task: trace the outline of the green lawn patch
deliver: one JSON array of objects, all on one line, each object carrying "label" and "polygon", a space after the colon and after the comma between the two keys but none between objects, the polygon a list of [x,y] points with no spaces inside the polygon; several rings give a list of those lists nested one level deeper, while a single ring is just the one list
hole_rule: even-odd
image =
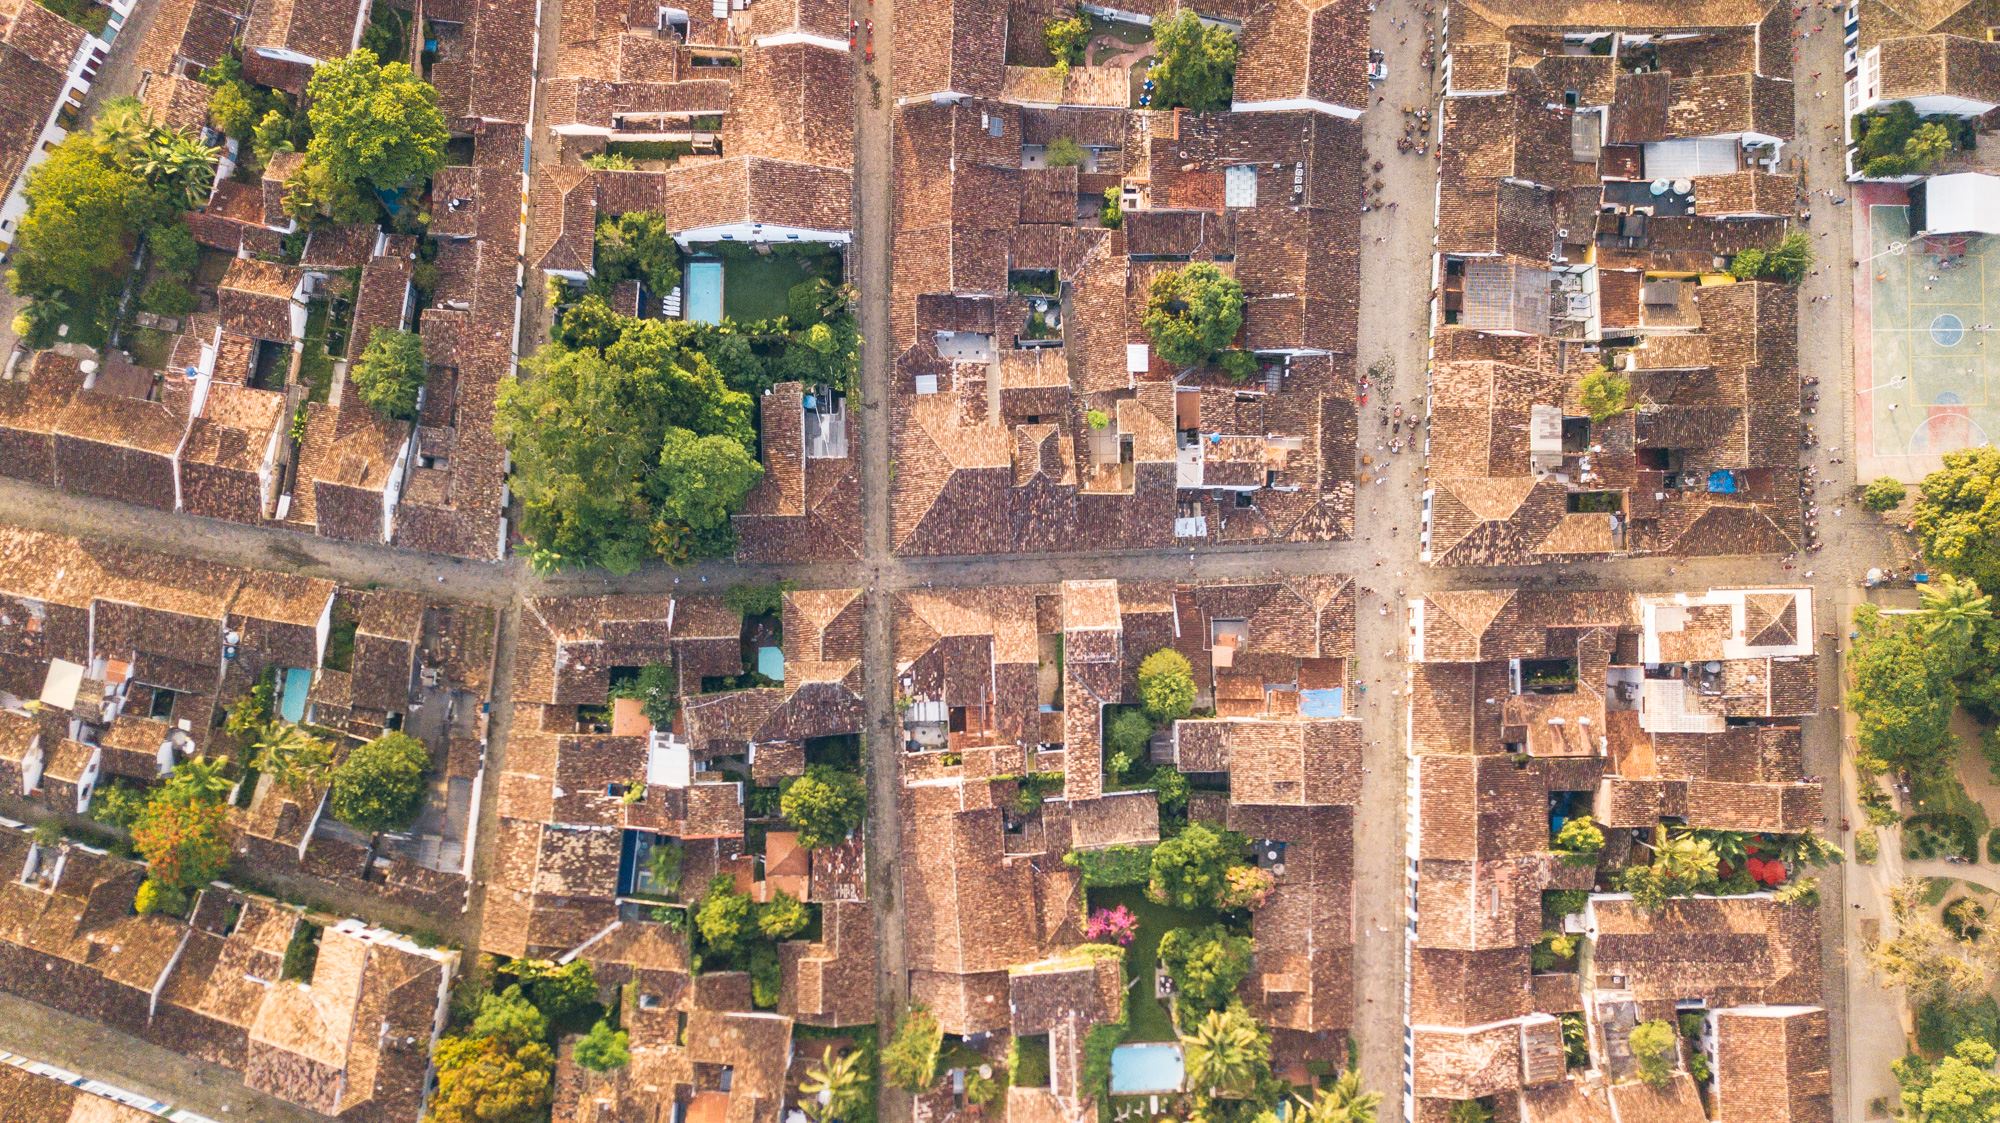
[{"label": "green lawn patch", "polygon": [[816,276],[838,282],[840,275],[840,257],[832,251],[814,252],[800,250],[796,252],[748,253],[722,253],[724,272],[724,314],[727,319],[742,323],[778,317],[787,314],[789,292],[793,286]]},{"label": "green lawn patch", "polygon": [[1211,911],[1178,909],[1156,904],[1146,898],[1143,886],[1088,891],[1090,909],[1123,905],[1139,918],[1138,934],[1126,953],[1128,1034],[1126,1040],[1144,1042],[1177,1040],[1170,1012],[1165,1004],[1154,996],[1154,980],[1159,940],[1172,928],[1203,926],[1217,921],[1217,915]]}]

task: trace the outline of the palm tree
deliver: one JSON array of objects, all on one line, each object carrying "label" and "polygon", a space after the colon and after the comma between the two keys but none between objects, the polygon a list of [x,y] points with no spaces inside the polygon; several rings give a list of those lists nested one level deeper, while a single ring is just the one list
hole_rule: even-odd
[{"label": "palm tree", "polygon": [[265,725],[253,745],[257,754],[251,763],[260,773],[272,776],[275,782],[294,792],[307,790],[325,779],[332,766],[332,746],[306,732],[302,727],[288,722],[274,721]]},{"label": "palm tree", "polygon": [[1682,828],[1676,833],[1684,837],[1691,837],[1705,841],[1714,850],[1721,861],[1740,867],[1747,856],[1747,835],[1735,831]]},{"label": "palm tree", "polygon": [[124,167],[130,167],[140,159],[155,131],[149,110],[135,98],[121,97],[107,102],[100,110],[92,130],[94,138],[104,146],[114,161]]},{"label": "palm tree", "polygon": [[1382,1099],[1381,1093],[1363,1091],[1357,1070],[1345,1070],[1332,1086],[1319,1088],[1312,1100],[1294,1096],[1303,1111],[1301,1123],[1375,1123],[1377,1109]]},{"label": "palm tree", "polygon": [[1270,1067],[1270,1039],[1262,1028],[1239,1006],[1233,1005],[1225,1010],[1210,1010],[1182,1040],[1185,1070],[1191,1085],[1220,1096],[1238,1095],[1248,1091]]},{"label": "palm tree", "polygon": [[835,1056],[832,1047],[828,1045],[819,1064],[809,1068],[799,1088],[804,1097],[800,1106],[815,1123],[828,1123],[846,1116],[864,1101],[869,1076],[861,1067],[862,1053],[857,1050]]},{"label": "palm tree", "polygon": [[203,756],[196,756],[183,761],[173,769],[168,782],[173,789],[195,800],[202,801],[219,801],[226,797],[234,783],[227,775],[225,762],[218,758]]},{"label": "palm tree", "polygon": [[1447,1114],[1447,1123],[1490,1123],[1493,1117],[1491,1109],[1478,1100],[1455,1101]]},{"label": "palm tree", "polygon": [[135,169],[149,180],[163,184],[179,196],[177,202],[191,209],[204,203],[210,193],[219,150],[208,147],[178,131],[159,130],[136,158]]},{"label": "palm tree", "polygon": [[1945,637],[1958,642],[1969,640],[1980,622],[1992,618],[1992,599],[1990,595],[1983,594],[1976,583],[1950,574],[1943,574],[1920,591],[1921,608],[1919,612],[1926,630],[1934,637]]}]

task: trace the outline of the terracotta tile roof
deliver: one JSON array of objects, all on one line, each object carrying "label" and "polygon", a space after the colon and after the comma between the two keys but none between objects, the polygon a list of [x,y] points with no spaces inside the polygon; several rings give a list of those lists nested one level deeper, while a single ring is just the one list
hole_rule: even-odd
[{"label": "terracotta tile roof", "polygon": [[282,50],[318,61],[344,57],[357,42],[363,9],[360,0],[335,0],[325,3],[296,0],[255,0],[243,32],[245,51]]},{"label": "terracotta tile roof", "polygon": [[1826,1011],[1816,1007],[1752,1007],[1718,1010],[1712,1015],[1716,1032],[1715,1083],[1716,1120],[1723,1123],[1832,1123],[1830,1051]]},{"label": "terracotta tile roof", "polygon": [[1239,63],[1233,86],[1233,104],[1292,101],[1301,98],[1358,112],[1369,104],[1366,70],[1368,33],[1366,5],[1349,0],[1264,0],[1253,7],[1241,34]]}]

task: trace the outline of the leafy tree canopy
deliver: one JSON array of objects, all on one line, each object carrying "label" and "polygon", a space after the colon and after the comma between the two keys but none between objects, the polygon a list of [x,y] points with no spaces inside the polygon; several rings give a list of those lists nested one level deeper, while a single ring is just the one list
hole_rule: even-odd
[{"label": "leafy tree canopy", "polygon": [[1672,1024],[1662,1019],[1639,1023],[1630,1032],[1628,1040],[1640,1080],[1653,1087],[1663,1087],[1670,1081],[1678,1056],[1678,1037]]},{"label": "leafy tree canopy", "polygon": [[327,184],[393,191],[427,180],[442,164],[449,135],[433,89],[400,60],[382,64],[373,52],[363,47],[342,58],[319,63],[307,86],[312,137],[306,149],[307,165],[324,170]]},{"label": "leafy tree canopy", "polygon": [[357,748],[333,771],[329,807],[336,820],[368,832],[395,830],[410,825],[422,807],[426,790],[424,779],[429,763],[429,752],[421,742],[403,732],[391,731]]},{"label": "leafy tree canopy", "polygon": [[72,133],[28,173],[25,189],[28,208],[13,242],[10,287],[19,295],[38,295],[56,292],[92,294],[108,286],[110,275],[129,259],[134,233],[158,211],[149,187],[138,174],[113,164],[107,149],[87,133]]},{"label": "leafy tree canopy", "polygon": [[942,1042],[942,1030],[936,1018],[925,1007],[917,1006],[905,1012],[898,1021],[894,1034],[879,1055],[880,1071],[883,1079],[892,1086],[914,1093],[928,1091],[936,1081]]},{"label": "leafy tree canopy", "polygon": [[1982,1039],[1961,1040],[1950,1054],[1933,1066],[1912,1054],[1893,1066],[1901,1087],[1900,1097],[1905,1117],[1925,1123],[1987,1123],[2000,1118],[2000,1080],[1993,1071],[1996,1058],[1995,1047]]},{"label": "leafy tree canopy", "polygon": [[2000,484],[2000,447],[1982,446],[1945,453],[1942,468],[1925,476],[1912,520],[1926,559],[1937,568],[1975,581],[1984,588],[2000,588]]},{"label": "leafy tree canopy", "polygon": [[1934,641],[1923,629],[1884,618],[1871,606],[1863,605],[1854,617],[1858,635],[1849,652],[1849,665],[1853,680],[1848,699],[1857,719],[1857,735],[1862,763],[1877,772],[1894,768],[1928,773],[1948,766],[1957,748],[1948,724],[1958,698],[1954,681],[1965,652]]},{"label": "leafy tree canopy", "polygon": [[664,294],[680,283],[679,254],[673,231],[663,215],[653,212],[636,211],[599,219],[596,227],[595,250],[598,276],[612,285],[628,279],[637,279],[655,293]]},{"label": "leafy tree canopy", "polygon": [[430,1101],[428,1119],[435,1123],[533,1123],[544,1118],[551,1094],[555,1058],[546,1044],[535,1040],[514,1048],[494,1037],[450,1037],[440,1041],[433,1058],[437,1071],[437,1085]]},{"label": "leafy tree canopy", "polygon": [[[683,322],[616,317],[604,323],[597,346],[546,345],[524,363],[531,377],[503,382],[494,427],[514,458],[513,489],[524,503],[523,529],[541,569],[594,564],[625,573],[654,555],[679,560],[689,555],[727,552],[730,542],[724,512],[739,502],[763,471],[748,455],[753,446],[751,397],[727,386],[706,356],[692,349],[700,326]],[[706,437],[721,437],[738,447],[731,451]]]},{"label": "leafy tree canopy", "polygon": [[862,824],[866,811],[866,792],[859,776],[827,765],[812,765],[785,789],[780,802],[781,813],[798,832],[798,844],[808,850],[838,844]]},{"label": "leafy tree canopy", "polygon": [[613,1028],[608,1021],[599,1020],[577,1043],[574,1054],[577,1064],[592,1071],[603,1072],[623,1067],[630,1062],[628,1031]]},{"label": "leafy tree canopy", "polygon": [[1241,835],[1216,829],[1205,823],[1193,822],[1178,834],[1159,843],[1152,852],[1147,896],[1157,902],[1187,909],[1217,907],[1229,890],[1228,875],[1230,869],[1243,863],[1244,841]]},{"label": "leafy tree canopy", "polygon": [[1219,109],[1228,106],[1238,55],[1238,44],[1235,36],[1221,26],[1204,23],[1192,9],[1183,9],[1173,17],[1154,23],[1154,48],[1158,57],[1147,75],[1156,83],[1152,107],[1158,109],[1181,107],[1197,110]]},{"label": "leafy tree canopy", "polygon": [[752,936],[755,907],[749,896],[737,891],[728,876],[719,876],[710,883],[708,890],[696,910],[695,923],[706,948],[724,956],[730,955],[743,948]]},{"label": "leafy tree canopy", "polygon": [[1580,382],[1581,404],[1592,421],[1600,424],[1629,408],[1630,380],[1625,375],[1606,368],[1598,368],[1585,375]]},{"label": "leafy tree canopy", "polygon": [[170,889],[191,890],[204,885],[221,874],[230,856],[227,810],[215,801],[177,799],[162,793],[154,794],[131,826],[133,846],[148,861],[150,877]]},{"label": "leafy tree canopy", "polygon": [[1902,482],[1890,477],[1881,477],[1868,484],[1863,493],[1862,501],[1864,506],[1873,511],[1883,512],[1893,509],[1901,504],[1907,496],[1907,488]]},{"label": "leafy tree canopy", "polygon": [[1251,938],[1232,934],[1219,924],[1200,928],[1179,928],[1168,931],[1160,940],[1158,954],[1173,980],[1185,1019],[1227,1006],[1235,995],[1237,986],[1248,975],[1253,947]]},{"label": "leafy tree canopy", "polygon": [[1158,722],[1171,722],[1187,717],[1192,711],[1197,696],[1191,666],[1185,657],[1171,648],[1162,648],[1147,656],[1141,663],[1137,673],[1138,691],[1146,714]]},{"label": "leafy tree canopy", "polygon": [[425,382],[426,368],[420,337],[413,332],[382,328],[373,332],[358,362],[349,369],[349,382],[364,403],[381,415],[394,418],[415,417],[419,393]]},{"label": "leafy tree canopy", "polygon": [[1090,23],[1080,12],[1073,11],[1068,15],[1048,21],[1043,28],[1045,42],[1051,54],[1060,62],[1066,62],[1072,65],[1081,65],[1085,60],[1085,51],[1090,33]]},{"label": "leafy tree canopy", "polygon": [[1167,362],[1182,366],[1203,362],[1229,345],[1241,328],[1245,299],[1242,285],[1209,262],[1194,262],[1178,270],[1158,273],[1151,282],[1142,324],[1155,349]]}]

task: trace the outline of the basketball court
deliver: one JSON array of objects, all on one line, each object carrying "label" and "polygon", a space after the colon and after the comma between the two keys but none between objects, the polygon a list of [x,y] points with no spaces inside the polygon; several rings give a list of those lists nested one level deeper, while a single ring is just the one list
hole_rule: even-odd
[{"label": "basketball court", "polygon": [[[2000,237],[1975,235],[1912,239],[1908,206],[1894,201],[1903,192],[1861,189],[1853,200],[1866,209],[1867,237],[1856,244],[1867,247],[1856,280],[1857,325],[1855,418],[1859,477],[1865,480],[1886,474],[1913,483],[1938,466],[1944,452],[1991,442],[1990,434],[2000,433],[2000,401],[1996,401],[1996,379],[2000,379]],[[1808,305],[1803,330],[1814,330]]]}]

